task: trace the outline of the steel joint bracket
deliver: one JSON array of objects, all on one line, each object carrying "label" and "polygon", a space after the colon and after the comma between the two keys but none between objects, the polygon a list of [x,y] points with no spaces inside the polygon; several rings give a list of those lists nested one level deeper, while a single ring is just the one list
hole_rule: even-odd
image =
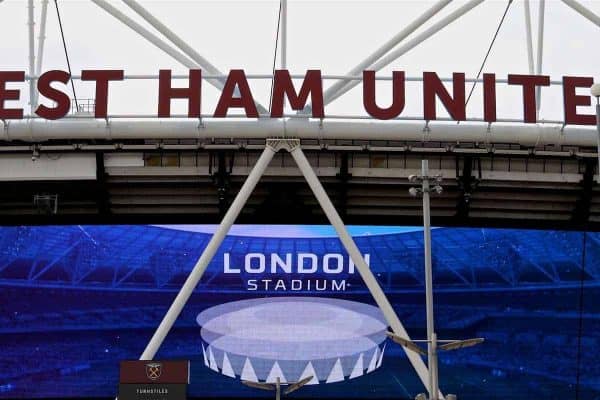
[{"label": "steel joint bracket", "polygon": [[283,149],[290,153],[296,149],[300,148],[300,139],[294,138],[266,138],[266,146],[272,150],[276,153]]}]

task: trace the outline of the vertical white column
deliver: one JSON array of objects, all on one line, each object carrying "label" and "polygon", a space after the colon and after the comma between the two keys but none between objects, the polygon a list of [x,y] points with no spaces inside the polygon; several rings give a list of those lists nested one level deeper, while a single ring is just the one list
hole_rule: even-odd
[{"label": "vertical white column", "polygon": [[28,28],[29,50],[29,73],[30,77],[29,84],[29,89],[30,94],[29,98],[30,110],[30,114],[33,114],[36,108],[35,105],[35,88],[36,80],[32,78],[35,76],[35,57],[34,28],[34,5],[33,0],[28,0]]},{"label": "vertical white column", "polygon": [[[544,36],[545,5],[545,0],[540,0],[539,7],[538,23],[537,54],[536,75],[541,75],[542,71],[543,52]],[[536,87],[536,105],[537,119],[539,119],[539,113],[541,105],[541,86]]]},{"label": "vertical white column", "polygon": [[[40,23],[40,27],[38,39],[38,43],[37,60],[35,70],[35,75],[38,76],[41,74],[42,63],[43,61],[44,45],[46,36],[45,35],[47,16],[48,0],[42,0],[42,7]],[[34,94],[35,102],[35,106],[37,107],[39,96],[38,92],[36,90]]]},{"label": "vertical white column", "polygon": [[526,33],[526,41],[528,58],[528,62],[529,74],[533,76],[535,69],[534,67],[533,52],[532,34],[531,21],[530,4],[529,0],[524,0],[523,4],[524,6],[525,19]]}]

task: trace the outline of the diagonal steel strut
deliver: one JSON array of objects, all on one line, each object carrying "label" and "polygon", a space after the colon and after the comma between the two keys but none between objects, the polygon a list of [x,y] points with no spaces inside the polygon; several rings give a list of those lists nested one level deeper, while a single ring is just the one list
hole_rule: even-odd
[{"label": "diagonal steel strut", "polygon": [[600,27],[600,17],[589,9],[584,6],[576,0],[562,0],[566,5],[570,7],[584,17],[599,27]]},{"label": "diagonal steel strut", "polygon": [[[199,67],[206,71],[211,75],[224,75],[217,68],[195,50],[157,18],[135,0],[123,0],[123,2],[139,15],[154,28],[162,34],[187,56],[197,63]],[[208,81],[218,89],[223,89],[225,82],[225,78],[208,79]],[[256,101],[255,103],[259,113],[263,114],[268,112],[266,108]]]},{"label": "diagonal steel strut", "polygon": [[102,9],[125,25],[140,35],[155,46],[188,68],[193,69],[199,68],[199,65],[183,54],[165,42],[160,38],[120,11],[106,0],[90,0],[95,4]]},{"label": "diagonal steel strut", "polygon": [[201,278],[207,267],[251,194],[267,167],[276,152],[272,147],[267,146],[256,163],[230,207],[218,228],[205,249],[161,322],[140,358],[142,360],[151,360],[155,355]]},{"label": "diagonal steel strut", "polygon": [[[330,222],[336,231],[343,245],[356,267],[370,292],[394,333],[403,338],[410,340],[409,336],[403,325],[360,252],[356,244],[348,232],[342,220],[304,154],[300,147],[299,140],[297,140],[297,145],[290,152]],[[428,387],[429,375],[426,365],[418,354],[402,347],[411,363],[425,387]],[[444,399],[443,395],[440,390],[438,397]]]},{"label": "diagonal steel strut", "polygon": [[[400,320],[346,228],[341,218],[301,149],[299,139],[281,139],[267,139],[265,149],[227,212],[221,223],[182,287],[141,356],[140,360],[152,360],[192,293],[238,215],[276,152],[283,149],[291,154],[330,222],[335,229],[341,241],[378,306],[395,334],[410,341],[409,336]],[[419,355],[403,348],[423,384],[428,387],[428,371],[427,367]],[[440,391],[439,397],[444,398]]]},{"label": "diagonal steel strut", "polygon": [[[416,19],[405,27],[394,36],[382,45],[366,58],[349,71],[346,75],[351,76],[356,76],[361,74],[363,70],[367,69],[395,47],[396,45],[400,43],[407,37],[423,25],[438,13],[445,7],[450,4],[452,0],[438,0],[438,2],[431,7]],[[335,94],[352,81],[348,79],[343,79],[338,81],[325,91],[323,95],[324,103],[328,104],[332,98],[337,95]]]},{"label": "diagonal steel strut", "polygon": [[[411,39],[402,43],[400,46],[369,66],[370,70],[378,71],[384,68],[397,59],[434,35],[485,1],[483,0],[471,0],[444,17],[428,28]],[[327,105],[360,83],[362,80],[352,80],[337,90],[324,100],[324,104]]]}]

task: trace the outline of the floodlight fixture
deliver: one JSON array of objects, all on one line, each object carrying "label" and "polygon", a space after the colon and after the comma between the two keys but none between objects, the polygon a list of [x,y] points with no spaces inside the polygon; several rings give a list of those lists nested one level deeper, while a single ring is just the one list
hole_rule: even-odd
[{"label": "floodlight fixture", "polygon": [[427,352],[422,349],[412,341],[401,337],[391,332],[386,332],[387,335],[395,342],[410,350],[422,355],[427,355]]},{"label": "floodlight fixture", "polygon": [[[442,350],[449,351],[474,346],[483,343],[486,339],[479,337],[481,338],[473,338],[462,340],[437,340],[437,343],[445,343],[435,347]],[[386,332],[387,336],[395,342],[411,350],[423,355],[427,355],[427,353],[416,344],[421,342],[426,343],[430,343],[430,340],[408,340],[388,331]]]},{"label": "floodlight fixture", "polygon": [[592,96],[593,96],[600,100],[600,83],[597,83],[591,86],[591,92]]},{"label": "floodlight fixture", "polygon": [[309,383],[313,378],[313,376],[309,376],[295,383],[289,385],[284,392],[285,395],[289,394],[299,389]]},{"label": "floodlight fixture", "polygon": [[280,377],[277,378],[275,383],[258,382],[242,380],[242,384],[246,385],[246,386],[263,390],[272,391],[276,391],[276,399],[279,400],[281,396],[281,386],[284,385],[288,387],[283,392],[283,394],[286,395],[291,393],[299,389],[310,382],[314,377],[311,375],[297,382],[281,382]]},{"label": "floodlight fixture", "polygon": [[276,384],[257,382],[241,380],[242,384],[246,385],[246,386],[263,390],[271,391],[276,390]]},{"label": "floodlight fixture", "polygon": [[417,188],[413,187],[412,187],[410,188],[409,189],[409,194],[414,197],[416,197],[421,194],[421,190]]},{"label": "floodlight fixture", "polygon": [[437,348],[447,351],[458,349],[475,346],[484,342],[485,338],[471,338],[471,339],[451,341],[451,342],[441,345]]}]

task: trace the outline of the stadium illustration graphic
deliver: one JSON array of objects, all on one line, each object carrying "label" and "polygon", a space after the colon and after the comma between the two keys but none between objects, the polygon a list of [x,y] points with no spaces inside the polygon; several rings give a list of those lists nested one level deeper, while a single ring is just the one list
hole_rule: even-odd
[{"label": "stadium illustration graphic", "polygon": [[[214,398],[257,398],[265,393],[242,385],[247,357],[257,380],[264,382],[279,374],[290,382],[299,379],[310,360],[320,384],[307,385],[298,392],[302,398],[384,399],[397,394],[405,398],[424,389],[400,346],[388,341],[382,358],[385,325],[359,275],[349,273],[347,260],[340,241],[323,227],[245,226],[230,231],[155,359],[190,359],[191,371],[190,397],[202,395]],[[116,395],[119,360],[138,358],[212,234],[195,226],[165,227],[143,225],[73,226],[20,226],[0,228],[0,398],[109,397]],[[487,398],[494,399],[551,398],[575,398],[576,389],[591,399],[600,395],[600,370],[594,360],[600,344],[600,304],[597,300],[600,288],[600,232],[459,228],[440,228],[432,230],[436,320],[440,337],[486,337],[485,345],[440,355],[441,384],[450,393],[460,392],[463,399],[477,399],[485,385]],[[412,338],[423,338],[425,324],[422,259],[423,235],[420,229],[356,227],[351,231],[362,254],[370,254],[370,268]],[[339,343],[345,336],[365,339],[342,353],[332,348],[326,358],[301,350],[292,358],[277,336],[256,330],[241,332],[247,343],[240,349],[235,341],[227,341],[228,314],[246,311],[248,316],[273,319],[273,326],[286,328],[286,321],[307,322],[312,334],[293,335],[294,340],[325,340],[325,330],[316,335],[311,327],[319,321],[312,308],[311,315],[287,308],[278,321],[280,300],[340,309],[346,323],[330,335]],[[315,273],[300,274],[295,265],[289,274],[278,265],[275,274],[267,261],[264,273],[250,273],[241,264],[246,254],[278,254],[285,262],[288,252],[295,261],[299,253],[315,255],[319,264]],[[250,279],[277,279],[346,280],[346,291],[282,291],[270,286],[269,290],[249,291],[246,282]],[[324,272],[322,264],[326,254],[342,254],[345,270],[335,274]],[[365,314],[373,329],[355,329],[350,323]],[[230,267],[240,273],[224,273],[224,254],[230,254]],[[254,336],[270,344],[266,346],[250,343]],[[268,318],[255,312],[266,306]],[[259,268],[259,257],[254,257],[252,267]],[[259,353],[273,348],[277,354]],[[331,255],[330,266],[333,270],[335,257]]]},{"label": "stadium illustration graphic", "polygon": [[361,303],[343,300],[313,297],[273,297],[232,302],[207,309],[198,316],[197,321],[202,327],[202,348],[205,366],[232,378],[238,377],[244,381],[275,383],[278,377],[282,383],[296,382],[312,376],[308,384],[329,383],[356,378],[373,371],[382,365],[387,324],[378,308]]}]

